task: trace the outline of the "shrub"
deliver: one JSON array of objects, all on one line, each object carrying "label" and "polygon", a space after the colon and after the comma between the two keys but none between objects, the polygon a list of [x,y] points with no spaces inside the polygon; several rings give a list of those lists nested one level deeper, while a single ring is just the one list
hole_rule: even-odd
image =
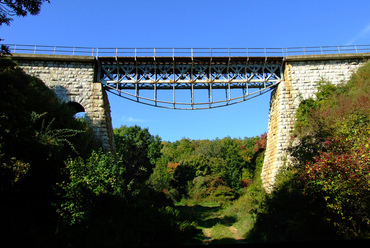
[{"label": "shrub", "polygon": [[365,143],[357,144],[360,148],[349,151],[342,146],[342,140],[337,138],[333,140],[327,140],[328,152],[320,152],[320,155],[315,157],[315,163],[307,163],[302,174],[299,179],[304,183],[304,194],[308,194],[313,198],[320,198],[325,200],[327,211],[326,220],[336,227],[339,236],[345,238],[365,238],[369,230],[370,220],[370,215],[368,211],[370,204],[370,169],[369,146],[369,139],[365,139]]},{"label": "shrub", "polygon": [[325,214],[325,219],[336,231],[337,238],[357,238],[366,237],[370,230],[370,218],[366,209],[369,209],[370,172],[369,149],[370,120],[369,116],[370,112],[370,63],[367,63],[354,74],[348,84],[336,87],[329,84],[322,84],[317,94],[317,100],[310,99],[301,103],[297,113],[297,121],[295,132],[300,140],[299,144],[291,149],[299,164],[300,175],[298,179],[303,186],[303,193],[314,202],[322,204],[321,208]]},{"label": "shrub", "polygon": [[212,175],[208,175],[204,177],[203,176],[199,176],[193,179],[192,183],[189,184],[188,191],[189,197],[190,197],[198,201],[208,201],[223,202],[234,199],[234,190],[226,186],[225,182],[216,176]]}]

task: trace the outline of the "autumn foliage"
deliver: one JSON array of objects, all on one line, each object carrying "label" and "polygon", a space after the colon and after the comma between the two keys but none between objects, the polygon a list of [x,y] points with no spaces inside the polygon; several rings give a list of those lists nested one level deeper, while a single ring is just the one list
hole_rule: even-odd
[{"label": "autumn foliage", "polygon": [[312,158],[300,157],[301,161],[300,176],[296,179],[303,184],[303,193],[315,200],[324,202],[326,211],[326,219],[335,229],[339,237],[346,238],[363,238],[370,229],[370,215],[369,211],[370,205],[370,122],[370,64],[368,63],[359,70],[346,85],[337,87],[323,83],[316,99],[307,101],[300,108],[296,132],[301,139],[316,145],[311,147]]}]

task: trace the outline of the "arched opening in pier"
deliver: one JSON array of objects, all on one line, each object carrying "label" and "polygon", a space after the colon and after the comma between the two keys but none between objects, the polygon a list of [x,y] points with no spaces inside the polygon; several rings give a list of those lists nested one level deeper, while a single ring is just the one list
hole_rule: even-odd
[{"label": "arched opening in pier", "polygon": [[76,102],[68,102],[67,104],[73,111],[73,117],[76,118],[84,118],[85,116],[85,111],[84,107],[80,104]]}]

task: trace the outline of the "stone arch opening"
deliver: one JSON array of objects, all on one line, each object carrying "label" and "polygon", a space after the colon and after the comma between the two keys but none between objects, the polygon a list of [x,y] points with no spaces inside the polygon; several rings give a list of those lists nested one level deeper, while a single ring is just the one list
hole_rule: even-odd
[{"label": "stone arch opening", "polygon": [[76,118],[84,118],[85,116],[85,108],[80,104],[76,102],[68,102],[67,104],[73,111],[73,116]]}]

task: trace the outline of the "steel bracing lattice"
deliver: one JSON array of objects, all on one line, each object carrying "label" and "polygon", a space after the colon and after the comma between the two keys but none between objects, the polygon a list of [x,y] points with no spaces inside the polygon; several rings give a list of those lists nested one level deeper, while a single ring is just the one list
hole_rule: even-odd
[{"label": "steel bracing lattice", "polygon": [[154,106],[177,109],[205,109],[225,106],[245,101],[270,90],[283,80],[282,68],[283,64],[283,57],[98,57],[98,81],[102,83],[106,90],[127,99]]}]

